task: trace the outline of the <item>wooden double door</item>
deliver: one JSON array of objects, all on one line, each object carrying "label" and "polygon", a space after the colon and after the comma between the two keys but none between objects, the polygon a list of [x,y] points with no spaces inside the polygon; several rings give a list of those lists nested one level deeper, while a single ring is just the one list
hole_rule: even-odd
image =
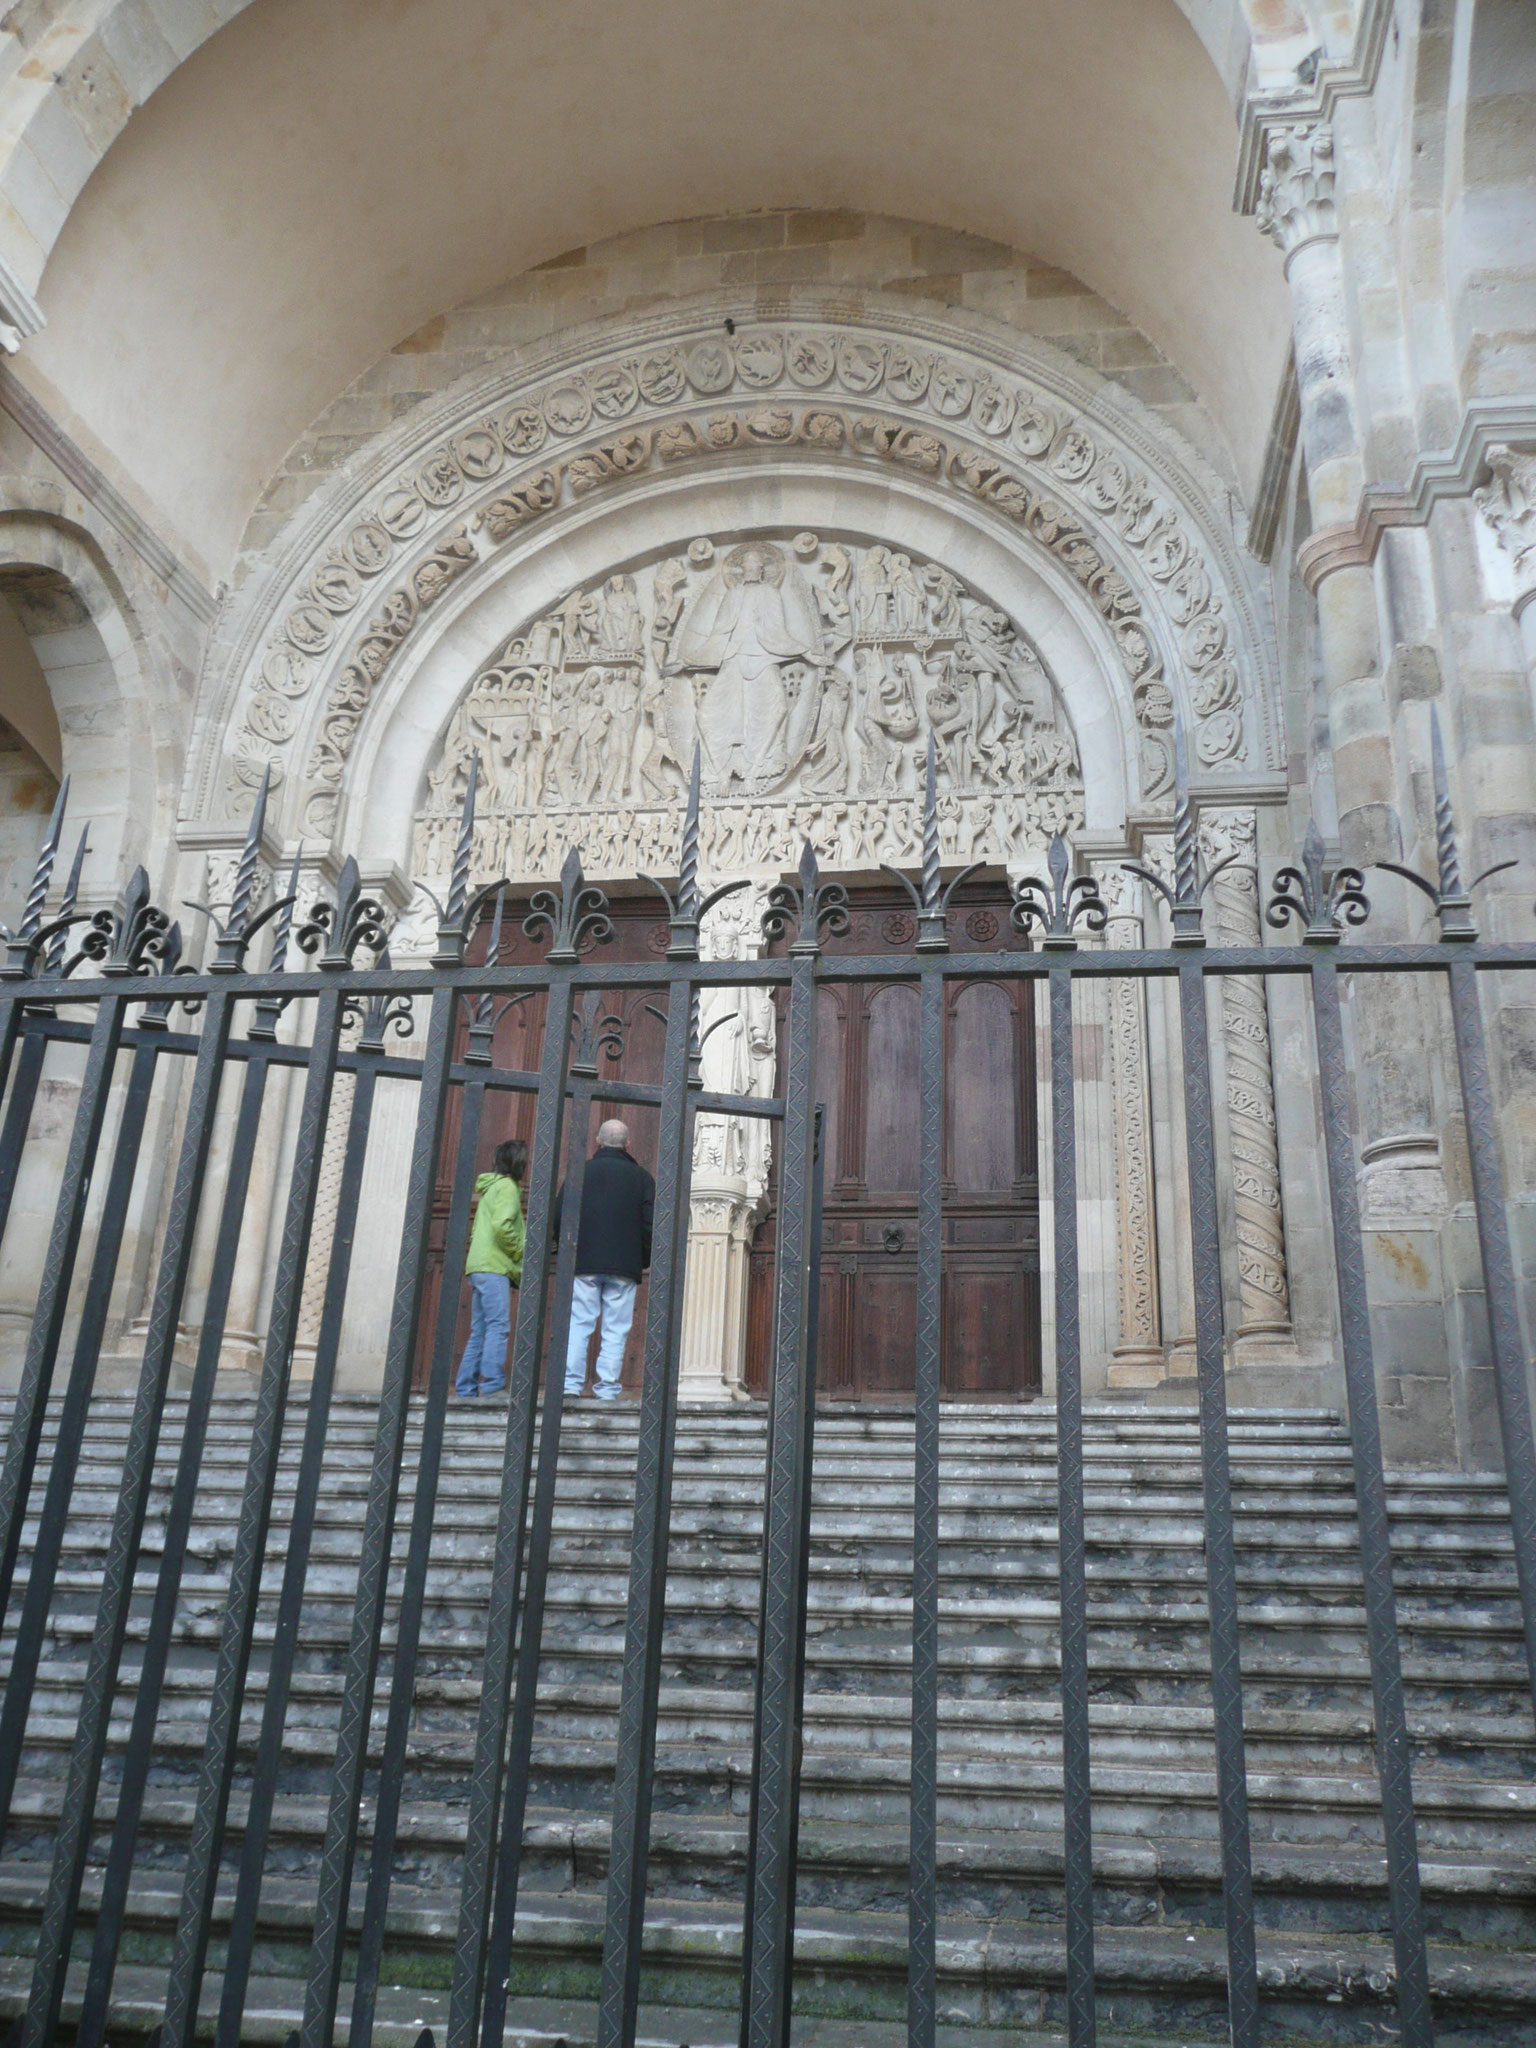
[{"label": "wooden double door", "polygon": [[[832,1401],[911,1398],[916,1305],[918,993],[914,984],[829,982],[818,990],[818,1095],[827,1108],[818,1389]],[[1039,1389],[1039,1279],[1033,1016],[1029,986],[960,977],[946,982],[942,1378],[948,1399],[1025,1399]],[[463,1103],[457,1088],[450,1093],[439,1160],[415,1383],[424,1386],[444,1274],[441,1270]],[[623,1056],[599,1060],[604,1077],[658,1083],[664,1030],[654,993],[605,994],[600,1010],[624,1020]],[[769,1210],[749,1254],[748,1391],[765,1394],[771,1346],[775,1220],[771,1188]],[[911,910],[889,889],[854,891],[853,930],[826,951],[911,955]],[[498,1068],[535,1072],[543,1050],[544,1000],[540,994],[513,1006],[497,1003],[493,1058]],[[994,886],[976,885],[952,912],[950,938],[955,952],[994,952],[1014,944]],[[614,900],[615,941],[600,957],[636,963],[664,952],[669,935],[651,897]],[[533,1136],[534,1097],[493,1091],[486,1096],[475,1169],[486,1169],[501,1139]],[[522,937],[518,920],[527,905],[509,903],[501,957],[510,964],[534,964],[543,951]],[[625,1108],[636,1156],[654,1170],[658,1111]],[[640,1385],[646,1293],[642,1286],[622,1379],[630,1392]],[[468,1334],[468,1293],[455,1275],[458,1298],[455,1363]],[[484,959],[489,932],[483,923],[471,942],[470,959]],[[595,1103],[589,1119],[588,1149],[606,1109]],[[461,1015],[455,1056],[468,1050],[467,1023]],[[779,1054],[782,1071],[788,1029],[781,1016]]]},{"label": "wooden double door", "polygon": [[[826,1106],[818,1390],[824,1399],[848,1401],[909,1400],[914,1382],[919,1117],[919,994],[913,982],[828,982],[818,990],[817,1093]],[[944,1032],[945,1085],[941,1377],[946,1399],[992,1401],[1028,1398],[1040,1389],[1038,1185],[1032,985],[960,976],[946,981]],[[852,931],[826,952],[911,952],[911,908],[891,890],[853,891]],[[775,1219],[771,1209],[754,1242],[749,1299],[748,1382],[754,1392],[766,1392],[771,1345]],[[950,914],[950,942],[955,951],[995,952],[1015,944],[994,886],[972,890]]]}]

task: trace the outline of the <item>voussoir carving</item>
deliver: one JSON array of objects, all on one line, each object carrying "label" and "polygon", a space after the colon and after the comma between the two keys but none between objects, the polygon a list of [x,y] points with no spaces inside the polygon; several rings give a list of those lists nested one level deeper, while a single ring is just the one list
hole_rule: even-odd
[{"label": "voussoir carving", "polygon": [[[353,742],[381,679],[427,611],[529,527],[595,494],[687,464],[757,450],[892,467],[986,509],[1065,568],[1098,612],[1128,681],[1141,748],[1141,796],[1157,800],[1171,784],[1172,675],[1181,677],[1195,755],[1207,769],[1262,763],[1268,742],[1261,717],[1245,701],[1242,664],[1247,624],[1234,630],[1231,573],[1174,493],[1103,426],[1065,400],[994,368],[880,332],[766,323],[561,370],[450,433],[362,497],[265,608],[271,623],[246,629],[241,655],[246,697],[218,806],[238,808],[265,771],[300,782],[306,831],[329,832]],[[722,585],[717,610],[794,609],[794,588],[751,574],[749,600]],[[700,710],[700,743],[720,741],[730,677]]]}]

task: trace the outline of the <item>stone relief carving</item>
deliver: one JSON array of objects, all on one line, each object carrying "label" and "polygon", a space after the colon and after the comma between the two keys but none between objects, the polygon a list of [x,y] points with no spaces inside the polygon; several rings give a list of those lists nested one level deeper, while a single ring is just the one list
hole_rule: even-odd
[{"label": "stone relief carving", "polygon": [[578,589],[511,639],[478,674],[448,726],[416,823],[415,872],[430,876],[446,866],[472,761],[480,765],[475,871],[528,878],[548,872],[574,842],[592,876],[667,871],[674,863],[684,771],[698,742],[707,800],[700,851],[707,872],[720,876],[782,868],[810,835],[829,864],[854,869],[917,857],[920,776],[931,731],[939,763],[941,843],[946,859],[1015,861],[1083,821],[1083,785],[1075,741],[1046,668],[1014,624],[942,566],[892,549],[799,533],[791,538],[695,539],[685,552]]},{"label": "stone relief carving", "polygon": [[1509,555],[1523,595],[1536,590],[1536,452],[1518,451],[1502,443],[1489,446],[1486,457],[1492,474],[1490,484],[1472,493],[1478,508],[1503,549]]},{"label": "stone relief carving", "polygon": [[1336,177],[1332,131],[1327,121],[1312,121],[1276,128],[1268,136],[1254,219],[1261,233],[1271,238],[1287,258],[1308,241],[1337,238],[1338,228],[1334,194]]},{"label": "stone relief carving", "polygon": [[[645,470],[756,446],[890,463],[984,502],[1063,562],[1104,618],[1132,687],[1142,738],[1142,796],[1156,799],[1168,790],[1173,699],[1164,664],[1171,656],[1188,672],[1195,753],[1207,767],[1242,761],[1249,747],[1237,654],[1208,540],[1098,423],[1085,420],[1060,398],[945,353],[870,333],[807,326],[784,332],[766,324],[686,345],[680,342],[555,376],[513,405],[445,437],[409,476],[395,476],[360,507],[350,529],[298,583],[263,652],[230,765],[231,797],[271,766],[281,777],[303,700],[323,680],[326,712],[303,769],[306,830],[329,832],[346,758],[371,695],[420,615],[475,563],[554,509]],[[751,397],[777,386],[782,401],[709,413],[702,405],[735,385]],[[923,421],[845,409],[878,393]],[[654,416],[615,431],[615,423],[644,408]],[[795,403],[810,391],[826,392],[823,403]]]},{"label": "stone relief carving", "polygon": [[[1269,1021],[1263,977],[1226,975],[1222,980],[1228,1119],[1237,1231],[1241,1308],[1239,1335],[1284,1333],[1291,1327]],[[1207,812],[1200,821],[1202,852],[1209,867],[1236,854],[1235,863],[1216,876],[1211,889],[1213,937],[1218,944],[1257,948],[1262,942],[1258,888],[1255,814],[1249,809]]]}]

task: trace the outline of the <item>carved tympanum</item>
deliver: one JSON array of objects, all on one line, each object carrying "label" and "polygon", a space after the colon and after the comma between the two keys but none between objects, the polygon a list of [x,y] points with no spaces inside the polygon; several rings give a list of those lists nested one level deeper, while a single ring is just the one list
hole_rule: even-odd
[{"label": "carved tympanum", "polygon": [[520,876],[547,871],[565,844],[580,841],[590,873],[668,865],[685,765],[699,746],[707,800],[704,857],[714,873],[776,868],[808,832],[840,866],[867,867],[912,853],[929,733],[938,761],[940,833],[946,858],[1013,860],[1082,822],[1082,781],[1075,740],[1043,663],[1014,623],[942,565],[898,550],[805,534],[720,540],[702,536],[677,555],[612,572],[569,596],[512,638],[476,676],[450,722],[428,780],[417,828],[418,873],[441,868],[473,760],[482,794],[476,866]]}]

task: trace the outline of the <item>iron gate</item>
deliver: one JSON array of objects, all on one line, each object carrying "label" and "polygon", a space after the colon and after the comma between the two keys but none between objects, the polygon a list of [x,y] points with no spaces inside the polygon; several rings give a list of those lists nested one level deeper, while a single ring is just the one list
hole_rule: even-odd
[{"label": "iron gate", "polygon": [[[1536,1689],[1536,1460],[1478,975],[1536,965],[1536,947],[1479,942],[1462,880],[1437,727],[1434,739],[1439,874],[1407,877],[1430,897],[1440,928],[1437,944],[1341,944],[1369,915],[1357,870],[1328,872],[1315,830],[1298,864],[1279,870],[1266,909],[1270,924],[1296,926],[1301,943],[1270,949],[1208,948],[1201,927],[1207,872],[1181,762],[1171,881],[1135,869],[1168,900],[1173,942],[1166,950],[1080,950],[1106,919],[1096,882],[1070,873],[1069,851],[1053,840],[1046,876],[1013,889],[1011,915],[1039,951],[950,956],[932,751],[908,958],[821,957],[821,937],[844,928],[847,898],[806,846],[797,877],[770,892],[768,935],[788,938],[787,958],[704,962],[699,956],[699,774],[683,822],[665,958],[603,967],[592,948],[606,936],[606,903],[571,852],[558,885],[533,897],[524,930],[548,943],[539,967],[510,967],[497,958],[506,883],[470,890],[475,777],[471,771],[448,898],[430,968],[395,970],[385,949],[387,920],[348,860],[334,900],[296,926],[297,862],[286,895],[253,914],[267,790],[259,794],[231,900],[201,973],[183,961],[180,929],[153,906],[140,870],[117,908],[88,917],[75,908],[80,860],[51,914],[63,794],[0,971],[0,1066],[10,1090],[0,1131],[0,1232],[8,1221],[49,1046],[84,1046],[82,1074],[0,1480],[0,1609],[9,1612],[47,1413],[57,1416],[0,1721],[0,1814],[8,1820],[154,1080],[165,1061],[183,1062],[182,1118],[127,1445],[35,1957],[24,2048],[43,2048],[57,2029],[195,1234],[206,1198],[215,1235],[188,1406],[76,2037],[102,2047],[255,1148],[269,1080],[295,1068],[303,1086],[161,2034],[163,2048],[191,2048],[202,1990],[323,1149],[337,1076],[355,1077],[216,2038],[240,2037],[376,1084],[401,1079],[416,1089],[409,1170],[300,2034],[302,2048],[331,2043],[346,1975],[353,2044],[367,2044],[383,1955],[454,1343],[455,1289],[445,1286],[434,1326],[358,1946],[349,1949],[351,1900],[402,1477],[433,1186],[449,1090],[463,1091],[445,1272],[462,1271],[475,1149],[489,1093],[531,1092],[537,1101],[448,2028],[450,2048],[503,2038],[553,1517],[575,1232],[566,1232],[550,1279],[551,1205],[564,1159],[579,1202],[588,1106],[598,1099],[660,1108],[652,1285],[645,1356],[598,2026],[600,2048],[632,2048],[636,2032],[667,1568],[692,1123],[699,1111],[773,1117],[780,1187],[742,1975],[743,2048],[788,2048],[820,1243],[815,997],[819,981],[908,978],[920,994],[918,1283],[916,1330],[908,2039],[930,2048],[936,2026],[943,995],[946,975],[1043,981],[1050,1020],[1067,1983],[1072,2048],[1094,2038],[1094,1912],[1072,991],[1084,977],[1172,978],[1181,1023],[1207,1583],[1231,2038],[1247,2048],[1260,2038],[1226,1408],[1221,1243],[1206,1006],[1207,978],[1301,974],[1311,985],[1403,2041],[1427,2048],[1433,2035],[1378,1411],[1355,1167],[1340,976],[1443,975],[1452,1016],[1495,1367],[1528,1666]],[[700,990],[746,984],[786,986],[788,1053],[781,1099],[704,1091],[697,1029]],[[659,1087],[605,1081],[603,991],[651,991],[665,1004],[665,1052]],[[538,1072],[492,1065],[492,1034],[504,1006],[540,995],[547,1005]],[[105,1174],[62,1399],[50,1409],[92,1178]],[[210,1148],[226,1072],[238,1072],[238,1108],[223,1185],[211,1191]],[[388,1048],[426,1010],[420,1056]],[[492,924],[486,964],[466,965],[477,920]],[[279,1035],[283,1014],[307,1013],[307,1036]],[[264,928],[272,951],[263,970],[248,954]],[[465,1055],[453,1058],[460,1013],[469,1021]],[[103,1158],[109,1098],[122,1105]]]}]

